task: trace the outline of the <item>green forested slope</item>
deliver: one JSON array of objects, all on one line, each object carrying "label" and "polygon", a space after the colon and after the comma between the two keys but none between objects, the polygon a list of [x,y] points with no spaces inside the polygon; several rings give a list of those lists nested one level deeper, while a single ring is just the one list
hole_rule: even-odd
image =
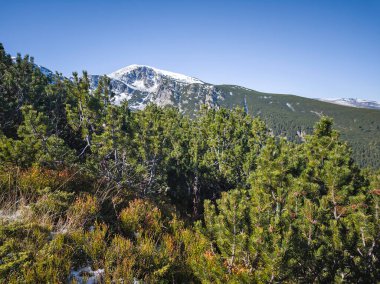
[{"label": "green forested slope", "polygon": [[380,167],[380,110],[365,109],[342,106],[311,99],[290,95],[263,93],[235,86],[227,85],[217,86],[223,93],[224,100],[220,100],[220,105],[229,108],[237,106],[243,107],[246,100],[248,113],[254,116],[260,116],[274,132],[274,134],[284,136],[293,141],[299,141],[297,131],[300,132],[310,133],[315,122],[319,120],[322,114],[333,118],[335,127],[340,131],[342,139],[347,141],[353,147],[353,156],[358,163],[363,166],[368,166],[376,168]]}]

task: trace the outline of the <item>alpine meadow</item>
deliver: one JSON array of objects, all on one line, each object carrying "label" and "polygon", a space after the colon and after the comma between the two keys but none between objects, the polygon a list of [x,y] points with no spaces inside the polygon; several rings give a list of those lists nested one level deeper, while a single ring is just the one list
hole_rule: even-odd
[{"label": "alpine meadow", "polygon": [[[240,86],[241,82],[208,83],[209,79],[197,78],[143,65],[130,65],[119,70],[110,65],[107,70],[117,70],[104,75],[99,72],[51,72],[45,64],[51,51],[55,58],[80,48],[81,41],[71,42],[56,50],[43,49],[46,56],[32,56],[32,52],[14,52],[15,45],[22,43],[17,25],[3,27],[0,19],[0,37],[3,29],[17,32],[0,43],[0,283],[131,283],[135,284],[164,283],[380,283],[380,105],[374,97],[351,99],[337,93],[335,100],[322,94],[323,86],[312,97],[275,92],[263,92]],[[227,7],[252,7],[243,1],[212,3],[219,8],[195,12],[185,4],[156,3],[145,11],[154,19],[187,6],[202,24],[204,12],[221,25],[220,18],[230,12],[232,28],[250,26],[253,19],[236,17],[237,10],[226,11]],[[198,56],[196,45],[173,32],[176,25],[163,27],[166,20],[155,25],[147,20],[146,25],[160,34],[153,36],[142,26],[158,50],[173,45],[176,50],[194,48],[194,55],[187,66]],[[102,8],[80,6],[68,1],[60,4],[46,3],[46,14],[61,6],[63,15],[70,17],[65,9],[77,7],[84,15],[72,14],[74,24],[79,19],[84,25],[71,30],[72,34],[88,31],[92,19]],[[91,40],[94,50],[116,48],[122,41],[114,36],[112,41],[105,35],[122,31],[108,22],[124,10],[120,8],[115,15],[96,18],[99,48]],[[36,22],[31,23],[48,42],[63,36],[70,22],[56,15],[63,24],[58,29],[50,15],[41,27],[37,12]],[[187,37],[198,36],[198,23],[183,14],[173,16]],[[128,15],[133,19],[147,19],[139,9],[144,1],[130,1]],[[220,31],[229,34],[229,23],[221,26],[208,22],[204,33],[215,27],[214,41]],[[334,62],[351,50],[335,51],[331,40],[330,60]],[[378,81],[370,81],[376,68],[371,65],[366,78],[369,91]],[[140,33],[142,53],[130,53],[139,60],[145,51],[145,34]],[[270,15],[262,29],[269,32],[277,14]],[[201,50],[206,55],[213,41],[203,38]],[[37,40],[32,35],[22,40],[29,41],[32,51],[44,48],[31,44]],[[237,40],[240,31],[234,31],[236,43],[243,55],[247,50]],[[13,16],[20,19],[26,9],[19,5]],[[115,59],[99,57],[92,60],[100,65]],[[142,22],[128,22],[126,34]],[[125,5],[115,1],[111,4],[96,0],[93,5]],[[300,22],[297,37],[307,37]],[[321,3],[311,2],[316,14],[322,12],[316,8]],[[233,53],[222,45],[217,52]],[[2,3],[0,7],[11,9],[13,4]],[[285,4],[268,0],[268,6]],[[290,70],[283,78],[293,81]],[[297,78],[309,85],[317,76],[309,80]],[[286,49],[289,42],[279,35]],[[269,68],[258,71],[270,76]],[[155,57],[166,58],[165,54],[157,52]],[[341,27],[337,26],[324,27],[323,31]],[[378,63],[379,55],[368,62]],[[287,17],[281,25],[291,25]],[[156,16],[153,9],[163,7]],[[361,26],[370,19],[363,16]],[[260,39],[270,40],[256,31]],[[27,50],[29,45],[15,47]],[[170,49],[173,57],[179,54]],[[310,70],[318,69],[317,63]],[[353,93],[356,83],[352,80]],[[347,7],[341,13],[348,13]]]}]

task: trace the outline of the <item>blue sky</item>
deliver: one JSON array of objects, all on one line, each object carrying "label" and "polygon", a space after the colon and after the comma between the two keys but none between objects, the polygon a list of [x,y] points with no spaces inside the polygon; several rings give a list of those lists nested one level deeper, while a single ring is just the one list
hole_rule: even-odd
[{"label": "blue sky", "polygon": [[231,83],[262,91],[293,94],[310,97],[350,97],[380,100],[380,0],[327,0],[310,0],[214,1],[198,0],[156,1],[133,0],[127,1],[82,1],[78,0],[52,1],[0,0],[0,40],[8,52],[34,55],[37,63],[67,75],[74,71],[86,70],[92,74],[106,74],[130,64],[144,64],[196,77],[211,83]]}]

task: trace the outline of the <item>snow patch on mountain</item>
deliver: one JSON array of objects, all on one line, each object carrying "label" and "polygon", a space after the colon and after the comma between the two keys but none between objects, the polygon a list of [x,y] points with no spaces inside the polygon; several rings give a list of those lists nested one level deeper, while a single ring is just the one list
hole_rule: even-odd
[{"label": "snow patch on mountain", "polygon": [[294,107],[289,103],[286,103],[287,107],[290,108],[294,113],[295,111]]},{"label": "snow patch on mountain", "polygon": [[323,116],[323,112],[320,112],[311,110],[310,112],[315,114],[319,117],[322,117]]},{"label": "snow patch on mountain", "polygon": [[116,79],[121,80],[127,76],[125,75],[138,71],[145,71],[149,75],[148,79],[154,79],[155,76],[164,76],[176,81],[188,84],[204,84],[204,82],[196,78],[177,73],[172,72],[155,68],[153,67],[142,65],[133,64],[126,67],[120,69],[108,75],[108,77]]},{"label": "snow patch on mountain", "polygon": [[101,283],[104,275],[104,269],[92,270],[90,266],[89,266],[76,270],[71,270],[69,278],[69,282],[72,282],[74,279],[76,283],[81,283],[92,284]]},{"label": "snow patch on mountain", "polygon": [[380,103],[376,101],[372,100],[359,99],[351,98],[320,98],[316,100],[318,100],[330,103],[346,106],[360,108],[379,109],[380,109]]}]

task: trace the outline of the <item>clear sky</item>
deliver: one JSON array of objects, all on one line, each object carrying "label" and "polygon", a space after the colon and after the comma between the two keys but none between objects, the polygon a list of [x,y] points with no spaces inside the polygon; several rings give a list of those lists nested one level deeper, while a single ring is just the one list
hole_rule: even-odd
[{"label": "clear sky", "polygon": [[131,64],[143,64],[196,77],[204,81],[217,84],[224,83],[236,84],[261,91],[293,94],[310,97],[350,97],[380,100],[380,0],[316,0],[246,1],[240,0],[220,1],[194,0],[161,1],[135,0],[126,1],[70,0],[64,1],[0,0],[0,40],[11,55],[18,53],[34,55],[36,63],[68,75],[73,71],[87,70],[90,74],[106,74]]}]

